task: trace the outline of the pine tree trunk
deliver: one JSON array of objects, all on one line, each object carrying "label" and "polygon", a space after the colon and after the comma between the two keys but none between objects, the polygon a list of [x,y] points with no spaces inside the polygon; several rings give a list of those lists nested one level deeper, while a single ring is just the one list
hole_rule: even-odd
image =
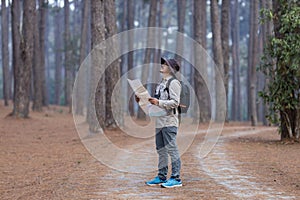
[{"label": "pine tree trunk", "polygon": [[71,103],[71,97],[72,85],[73,81],[72,80],[72,72],[71,57],[72,57],[71,53],[70,34],[70,19],[69,21],[70,11],[69,0],[64,0],[64,25],[65,23],[64,32],[64,44],[65,58],[64,62],[65,72],[65,105],[70,105]]},{"label": "pine tree trunk", "polygon": [[[224,81],[227,99],[228,102],[228,91],[229,71],[229,23],[230,25],[229,16],[230,4],[230,0],[222,0],[221,21],[221,31],[222,49],[224,66]],[[228,121],[228,112],[226,112],[226,121]]]},{"label": "pine tree trunk", "polygon": [[298,94],[298,108],[296,110],[295,126],[295,129],[294,134],[295,138],[299,141],[300,137],[300,94]]},{"label": "pine tree trunk", "polygon": [[[177,0],[177,16],[178,28],[178,32],[183,33],[184,33],[185,16],[186,10],[186,0]],[[181,55],[183,55],[184,49],[184,47],[183,38],[178,35],[180,34],[177,34],[176,43],[176,54],[175,58],[180,65],[181,65]]]},{"label": "pine tree trunk", "polygon": [[[258,122],[263,122],[265,117],[264,116],[264,108],[265,106],[262,100],[263,99],[258,98],[257,109],[257,118]],[[259,55],[263,55],[263,31],[263,27],[261,27],[259,32],[258,39],[258,50],[257,63],[259,63],[260,57],[259,59]],[[262,71],[257,71],[257,91],[263,91],[264,88],[265,76]]]},{"label": "pine tree trunk", "polygon": [[[122,116],[121,109],[121,97],[112,96],[114,90],[115,94],[117,94],[121,92],[119,87],[115,87],[120,78],[120,64],[118,60],[117,60],[110,64],[106,71],[105,76],[106,93],[105,94],[106,99],[105,102],[106,107],[105,109],[106,113],[105,120],[105,128],[117,128],[119,123],[123,124],[121,114]],[[115,0],[104,1],[104,11],[105,15],[104,15],[106,35],[105,37],[108,38],[116,34],[117,33],[116,20],[116,15]],[[106,57],[111,56],[117,56],[118,50],[118,45],[117,41],[111,41],[114,43],[110,44],[115,48],[106,48]],[[114,117],[113,112],[113,108],[115,116]],[[110,63],[106,63],[107,66]],[[117,119],[113,118],[116,117]]]},{"label": "pine tree trunk", "polygon": [[[267,21],[263,24],[262,25],[263,41],[263,45],[265,45],[269,43],[269,37],[273,35],[272,34],[273,26],[271,21]],[[270,0],[262,0],[262,6],[263,8],[272,10],[272,1]],[[264,111],[263,111],[265,117],[269,111],[269,106],[267,102],[264,106]],[[266,92],[267,88],[266,86],[269,84],[270,81],[268,77],[265,77],[264,82],[265,87],[264,89]],[[264,125],[268,125],[271,124],[267,121],[266,117],[263,118],[263,123]],[[266,58],[270,63],[274,63],[270,57],[269,56]],[[275,66],[272,67],[275,69]]]},{"label": "pine tree trunk", "polygon": [[216,78],[216,104],[217,108],[216,113],[216,122],[221,122],[223,118],[224,119],[225,119],[226,113],[226,107],[222,106],[224,105],[224,99],[220,97],[225,97],[221,90],[220,89],[224,83],[223,81],[224,79],[224,64],[222,50],[221,31],[221,27],[219,19],[218,1],[216,0],[211,0],[211,19],[213,38],[213,49],[214,61],[219,70],[220,71],[215,73],[219,73],[219,76],[215,76]]},{"label": "pine tree trunk", "polygon": [[48,106],[49,102],[48,90],[47,89],[45,73],[46,73],[45,68],[45,35],[46,19],[48,8],[48,0],[39,0],[39,7],[40,5],[39,12],[39,33],[40,43],[39,41],[40,47],[40,53],[41,59],[40,63],[41,73],[40,72],[41,79],[42,89],[42,93],[43,99],[42,97],[43,105],[44,106]]},{"label": "pine tree trunk", "polygon": [[[127,29],[130,30],[134,28],[134,0],[128,0],[127,5]],[[128,68],[127,70],[128,72],[133,68],[134,60],[133,56],[133,52],[131,51],[132,52],[128,52],[128,55],[127,60],[128,60],[127,64]],[[134,116],[134,99],[132,95],[129,98],[129,112],[130,116]],[[133,49],[134,41],[134,35],[132,34],[128,34],[128,47],[129,49]],[[128,94],[134,93],[133,92],[130,86],[128,86]],[[129,75],[128,79],[132,79],[134,78],[129,76],[131,75]]]},{"label": "pine tree trunk", "polygon": [[56,25],[54,29],[55,41],[54,40],[55,52],[55,83],[54,104],[60,105],[60,98],[62,86],[61,87],[62,79],[62,55],[61,51],[63,47],[62,48],[63,40],[61,32],[63,31],[63,29],[61,19],[63,17],[61,8],[57,6],[56,8],[55,6],[55,15],[54,20]]},{"label": "pine tree trunk", "polygon": [[[73,86],[75,82],[76,73],[79,69],[80,65],[80,43],[81,45],[80,37],[82,29],[81,24],[82,26],[83,16],[83,9],[85,1],[77,0],[73,0],[74,9],[71,13],[71,19],[73,19],[70,26],[72,35],[71,38],[71,67],[71,78],[72,82],[71,89],[71,95],[72,103],[69,104],[69,112],[72,112],[73,107],[75,109],[74,112],[76,112],[77,106],[75,106],[78,102],[75,101],[79,100],[83,100],[83,98],[78,99],[77,97],[73,98],[73,95],[76,95],[77,92],[73,90]],[[83,101],[81,101],[82,106],[83,105]],[[84,96],[83,92],[82,95]]]},{"label": "pine tree trunk", "polygon": [[247,71],[247,109],[247,120],[251,120],[251,99],[250,101],[251,95],[251,69],[253,58],[252,60],[253,55],[252,57],[253,49],[252,51],[253,45],[253,36],[252,32],[253,28],[253,18],[254,12],[253,6],[254,2],[252,1],[248,4],[250,4],[249,13],[249,30],[248,49],[248,53],[247,58],[248,56],[247,63],[248,66]]},{"label": "pine tree trunk", "polygon": [[239,19],[239,4],[238,0],[234,0],[234,4],[231,7],[231,21],[232,49],[232,69],[233,83],[233,87],[232,92],[233,90],[232,99],[232,105],[231,103],[232,110],[232,114],[231,116],[232,120],[236,121],[237,120],[241,120],[240,113],[241,98],[240,94],[240,90],[239,67]]},{"label": "pine tree trunk", "polygon": [[2,43],[2,66],[3,72],[2,70],[3,76],[3,89],[4,105],[7,106],[10,104],[8,102],[10,97],[9,95],[10,93],[10,87],[9,89],[10,83],[9,85],[10,80],[9,69],[9,56],[8,41],[9,36],[8,21],[8,13],[6,5],[6,0],[2,0],[1,3],[1,23]]},{"label": "pine tree trunk", "polygon": [[250,104],[251,122],[252,126],[256,126],[257,124],[257,115],[256,94],[256,89],[257,77],[256,73],[257,61],[258,38],[257,31],[258,33],[258,29],[259,1],[255,0],[250,2],[254,5],[252,5],[252,10],[251,27],[253,29],[249,29],[251,30],[250,35],[252,35],[252,43],[249,44],[253,47],[251,47],[251,56],[253,57],[248,57],[248,59],[253,60],[249,63],[251,63],[250,68]]},{"label": "pine tree trunk", "polygon": [[[45,56],[45,87],[47,91],[48,97],[48,103],[54,103],[54,99],[55,95],[54,93],[55,89],[55,86],[50,86],[51,85],[50,82],[51,81],[50,76],[50,66],[56,62],[55,60],[56,52],[54,53],[50,52],[50,46],[54,46],[52,47],[55,48],[55,38],[51,43],[50,40],[51,36],[55,34],[55,29],[56,28],[52,29],[54,27],[49,25],[52,23],[53,24],[54,23],[56,14],[48,11],[49,8],[47,8],[46,16],[45,29],[45,52],[44,50]],[[52,72],[54,72],[53,76],[55,76],[55,67],[57,66],[52,66]],[[50,59],[51,61],[50,56],[54,61],[51,62]],[[52,79],[54,81],[53,84],[55,85],[55,78],[54,80]],[[50,91],[54,92],[50,95]],[[53,8],[51,8],[51,12],[53,9]],[[56,7],[54,7],[54,10],[55,10]],[[59,25],[59,22],[58,24],[55,25]]]},{"label": "pine tree trunk", "polygon": [[194,83],[195,91],[200,109],[200,113],[197,117],[200,115],[200,122],[205,122],[209,121],[211,113],[210,111],[209,94],[208,89],[203,77],[207,77],[207,60],[205,51],[207,47],[206,46],[206,16],[207,16],[206,12],[207,2],[200,0],[194,0],[194,39],[203,49],[195,47],[194,48],[195,55],[194,56],[196,65],[198,69],[203,69],[200,75],[195,69],[194,74]]},{"label": "pine tree trunk", "polygon": [[[87,38],[88,24],[89,14],[90,0],[87,0],[83,2],[83,7],[81,25],[81,29],[80,48],[80,55],[79,66],[81,66],[86,56],[87,48]],[[77,94],[80,96],[76,96],[76,100],[75,98],[76,104],[76,108],[75,113],[78,114],[83,115],[84,101],[85,95],[86,97],[85,88],[79,87],[77,85]]]},{"label": "pine tree trunk", "polygon": [[[96,46],[105,40],[104,9],[104,0],[99,0],[97,1],[91,1],[91,20],[92,42],[92,46],[93,52],[91,56],[92,61],[91,69],[90,90],[89,101],[88,118],[89,128],[90,132],[94,133],[99,132],[103,132],[103,128],[105,127],[105,76],[100,77],[101,72],[105,71],[104,70],[103,66],[105,66],[105,50],[100,48],[99,49],[95,49]],[[100,79],[97,85],[97,81],[100,78]]]},{"label": "pine tree trunk", "polygon": [[23,23],[22,36],[23,40],[20,42],[21,58],[21,65],[17,66],[17,74],[14,78],[17,80],[16,85],[15,97],[13,115],[17,117],[27,118],[29,114],[30,91],[31,79],[31,75],[33,56],[33,42],[34,44],[33,38],[35,18],[35,8],[36,6],[35,1],[23,1]]},{"label": "pine tree trunk", "polygon": [[[158,34],[158,39],[156,41],[158,50],[157,48],[155,56],[154,61],[156,63],[160,63],[162,42],[162,35],[160,31]],[[162,27],[163,11],[164,0],[159,0],[159,4],[158,19],[158,27]],[[156,79],[157,78],[154,78],[154,82]],[[158,78],[160,77],[156,76],[154,76]]]},{"label": "pine tree trunk", "polygon": [[21,64],[21,60],[20,43],[20,34],[19,30],[20,26],[20,4],[19,0],[13,0],[12,2],[12,6],[11,10],[12,14],[12,20],[11,24],[12,28],[12,34],[13,52],[12,68],[13,66],[14,86],[13,100],[15,103],[16,99],[16,90],[17,92],[16,86],[19,85],[19,81],[16,77],[18,76],[18,72]]},{"label": "pine tree trunk", "polygon": [[[157,6],[157,1],[155,0],[150,0],[150,6],[148,22],[148,27],[155,27],[156,22]],[[151,57],[152,53],[156,52],[152,49],[147,48],[145,51],[144,59],[143,63],[146,65],[150,65]],[[147,46],[148,46],[155,41],[154,35],[151,31],[147,33]],[[142,74],[142,83],[143,83],[147,82],[147,78],[149,74],[149,68],[144,68]],[[138,113],[137,118],[142,119],[146,119],[146,116],[143,110],[139,107],[138,109]]]},{"label": "pine tree trunk", "polygon": [[[153,61],[155,62],[153,63],[160,63],[161,61],[161,52],[163,36],[162,31],[159,31],[159,30],[155,33],[157,34],[155,42],[156,42],[156,48]],[[158,20],[157,18],[159,28],[162,28],[163,14],[163,5],[164,1],[163,0],[159,0],[158,11],[157,9],[157,14]],[[153,67],[152,70],[152,82],[153,82],[157,83],[160,79],[160,74],[156,67]],[[153,86],[157,84],[152,84],[153,87],[151,89],[151,94],[154,94],[155,92],[155,86]]]},{"label": "pine tree trunk", "polygon": [[40,12],[41,12],[40,8],[41,4],[40,3],[39,8],[36,12],[36,20],[34,24],[34,54],[33,73],[33,101],[32,110],[35,111],[41,112],[43,104],[42,103],[42,97],[43,99],[42,92],[43,88],[42,87],[42,76],[41,74],[43,73],[41,65],[41,51],[39,25]]}]

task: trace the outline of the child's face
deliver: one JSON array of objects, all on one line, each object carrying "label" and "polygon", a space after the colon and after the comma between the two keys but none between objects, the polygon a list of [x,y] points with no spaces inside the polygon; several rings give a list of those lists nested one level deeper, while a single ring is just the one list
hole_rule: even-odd
[{"label": "child's face", "polygon": [[162,64],[161,66],[160,73],[167,74],[171,73],[170,72],[169,66],[165,64]]}]

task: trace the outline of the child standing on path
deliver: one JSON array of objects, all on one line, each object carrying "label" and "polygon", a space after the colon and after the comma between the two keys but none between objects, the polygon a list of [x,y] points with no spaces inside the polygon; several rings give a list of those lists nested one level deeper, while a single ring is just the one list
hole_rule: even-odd
[{"label": "child standing on path", "polygon": [[[155,97],[149,99],[150,103],[166,110],[168,115],[157,117],[156,122],[156,135],[155,139],[156,143],[156,149],[159,157],[158,166],[158,174],[155,178],[151,180],[146,182],[147,185],[160,185],[165,188],[179,187],[182,186],[182,182],[180,178],[181,161],[176,141],[176,137],[177,135],[179,122],[178,115],[178,110],[177,108],[180,102],[181,85],[179,81],[175,78],[175,73],[179,71],[180,67],[175,59],[169,59],[161,58],[161,66],[160,73],[162,74],[163,78],[160,84],[156,87]],[[168,156],[171,156],[172,172],[171,177],[167,181],[168,165]],[[136,101],[138,102],[140,98],[136,97]]]}]

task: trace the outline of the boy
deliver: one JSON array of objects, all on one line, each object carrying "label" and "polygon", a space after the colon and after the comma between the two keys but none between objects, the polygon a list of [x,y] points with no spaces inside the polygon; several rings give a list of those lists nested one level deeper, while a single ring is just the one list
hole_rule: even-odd
[{"label": "boy", "polygon": [[[180,156],[176,142],[176,137],[178,129],[179,122],[178,117],[178,107],[180,99],[181,86],[180,82],[176,79],[174,79],[175,73],[179,71],[180,67],[175,59],[169,59],[161,58],[161,67],[160,72],[164,78],[156,88],[155,97],[149,99],[149,102],[162,108],[166,109],[168,115],[157,117],[156,122],[156,149],[159,156],[158,170],[158,174],[155,178],[151,180],[146,182],[147,185],[161,185],[161,187],[167,188],[178,187],[182,186],[182,182],[180,178],[180,174],[181,164]],[[171,177],[167,181],[168,165],[168,155],[171,157],[172,171]],[[136,101],[138,102],[140,98],[136,97]]]}]

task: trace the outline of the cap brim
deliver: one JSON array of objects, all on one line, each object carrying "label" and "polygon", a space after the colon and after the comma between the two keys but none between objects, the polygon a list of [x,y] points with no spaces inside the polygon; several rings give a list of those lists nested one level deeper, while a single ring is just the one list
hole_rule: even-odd
[{"label": "cap brim", "polygon": [[161,64],[166,63],[167,63],[167,64],[170,68],[171,66],[169,62],[168,59],[166,59],[162,57],[161,58]]},{"label": "cap brim", "polygon": [[162,57],[161,58],[161,64],[166,63],[168,64],[167,59],[166,59]]}]

